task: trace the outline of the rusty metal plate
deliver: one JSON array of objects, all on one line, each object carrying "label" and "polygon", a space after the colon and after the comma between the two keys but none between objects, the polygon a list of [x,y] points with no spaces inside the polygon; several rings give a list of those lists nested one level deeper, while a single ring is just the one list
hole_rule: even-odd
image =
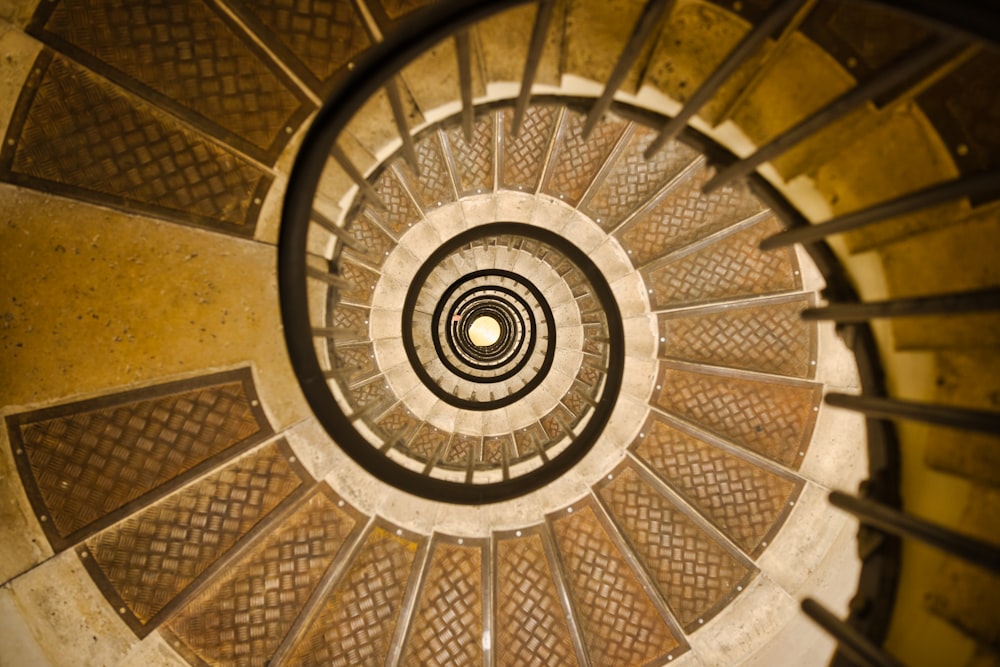
[{"label": "rusty metal plate", "polygon": [[29,33],[109,80],[163,108],[210,135],[263,162],[274,163],[295,128],[303,122],[315,106],[254,41],[246,37],[224,11],[209,0],[155,0],[124,6],[108,0],[60,0],[41,4],[28,28]]},{"label": "rusty metal plate", "polygon": [[192,128],[57,54],[42,50],[22,91],[0,153],[0,179],[30,188],[245,237],[252,237],[264,196],[272,183],[272,176],[239,155],[211,141]]},{"label": "rusty metal plate", "polygon": [[21,479],[33,508],[54,550],[59,551],[79,542],[270,436],[272,430],[259,404],[249,368],[100,397],[7,417],[7,426]]},{"label": "rusty metal plate", "polygon": [[140,636],[147,634],[187,599],[200,583],[212,580],[217,572],[227,566],[226,555],[251,534],[268,532],[267,517],[282,503],[290,502],[308,488],[311,479],[284,441],[262,446],[92,537],[76,551],[99,588],[124,621]]},{"label": "rusty metal plate", "polygon": [[652,412],[629,449],[652,468],[664,482],[676,491],[725,534],[747,554],[756,557],[780,528],[804,485],[804,481],[778,474],[685,432],[662,416]]}]

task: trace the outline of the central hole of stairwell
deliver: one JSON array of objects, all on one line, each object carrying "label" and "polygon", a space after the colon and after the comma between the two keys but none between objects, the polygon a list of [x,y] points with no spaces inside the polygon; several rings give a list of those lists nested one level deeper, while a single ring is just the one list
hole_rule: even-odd
[{"label": "central hole of stairwell", "polygon": [[473,344],[479,347],[488,347],[494,345],[498,340],[501,334],[501,330],[500,323],[493,317],[486,315],[482,315],[473,320],[469,328],[468,333],[469,338]]}]

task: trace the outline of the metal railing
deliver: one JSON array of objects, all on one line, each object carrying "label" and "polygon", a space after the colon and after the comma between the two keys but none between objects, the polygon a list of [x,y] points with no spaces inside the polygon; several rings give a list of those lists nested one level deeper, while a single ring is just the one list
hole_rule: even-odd
[{"label": "metal railing", "polygon": [[[899,544],[896,538],[922,541],[995,572],[1000,570],[1000,551],[996,546],[918,519],[898,509],[898,455],[892,420],[911,419],[990,435],[1000,434],[1000,415],[993,412],[903,401],[886,397],[870,323],[872,319],[1000,311],[1000,292],[996,289],[860,303],[825,239],[952,200],[968,198],[980,203],[1000,197],[1000,171],[967,174],[812,225],[755,174],[757,169],[862,106],[876,102],[882,107],[911,99],[976,44],[970,33],[970,4],[957,3],[954,25],[936,23],[951,16],[949,10],[915,1],[907,3],[912,10],[928,12],[937,31],[932,36],[741,159],[715,145],[711,151],[719,170],[705,187],[706,193],[736,179],[747,179],[782,215],[788,229],[762,242],[765,251],[797,243],[805,246],[825,274],[831,305],[806,311],[804,318],[832,320],[858,359],[863,395],[828,394],[826,404],[866,414],[871,475],[859,498],[833,492],[830,502],[860,518],[865,554],[858,596],[864,599],[845,621],[837,618],[811,599],[803,602],[803,611],[833,635],[843,650],[839,658],[866,665],[899,665],[880,647],[891,611]],[[300,336],[342,334],[313,326],[303,306],[307,278],[320,279],[336,289],[342,286],[334,263],[330,272],[308,270],[303,260],[309,225],[320,225],[347,247],[351,245],[342,228],[315,211],[309,193],[315,193],[326,159],[331,156],[357,185],[360,199],[380,208],[385,206],[372,184],[337,145],[337,139],[365,101],[382,89],[388,96],[399,136],[402,156],[415,172],[419,169],[412,130],[407,126],[395,76],[427,48],[443,39],[454,39],[460,85],[460,124],[467,138],[472,136],[475,114],[468,29],[479,21],[524,1],[499,0],[492,2],[446,2],[412,13],[396,32],[365,54],[336,88],[311,127],[293,169],[283,211],[279,267],[282,310],[293,366],[308,399],[329,432],[354,432],[350,419],[332,409],[323,395],[327,374]],[[672,118],[660,117],[659,135],[646,151],[647,159],[678,135],[744,62],[772,38],[783,44],[817,4],[809,0],[780,0],[750,29]],[[599,95],[592,99],[584,133],[589,133],[608,110],[629,111],[615,101],[626,75],[672,8],[671,0],[649,0]],[[519,132],[528,106],[553,13],[554,0],[539,1],[518,95],[513,100],[513,134]],[[493,497],[481,489],[469,492],[443,485],[434,492],[457,502],[480,502],[516,492],[506,481]],[[402,486],[442,483],[390,469],[382,478]],[[380,453],[348,452],[370,470],[385,465]],[[536,478],[539,484],[554,478],[579,458]],[[648,111],[633,112],[633,117],[657,118]],[[729,116],[741,93],[722,116]]]}]

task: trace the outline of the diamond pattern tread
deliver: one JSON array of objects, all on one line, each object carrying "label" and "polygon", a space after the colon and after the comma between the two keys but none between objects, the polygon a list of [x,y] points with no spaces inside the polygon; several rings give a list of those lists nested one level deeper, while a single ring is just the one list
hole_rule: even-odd
[{"label": "diamond pattern tread", "polygon": [[168,621],[164,630],[173,635],[175,648],[182,641],[185,650],[207,664],[242,664],[263,667],[278,647],[327,569],[361,519],[356,513],[341,508],[330,488],[324,485],[315,489],[301,506],[227,570],[225,575],[214,581]]},{"label": "diamond pattern tread", "polygon": [[522,531],[523,537],[512,536],[496,538],[495,554],[496,608],[495,624],[496,632],[495,654],[497,667],[526,667],[530,665],[579,665],[567,623],[567,616],[560,602],[551,567],[544,550],[541,529],[535,528]]},{"label": "diamond pattern tread", "polygon": [[753,570],[729,551],[640,475],[634,468],[627,466],[617,472],[612,481],[601,484],[598,493],[606,506],[659,588],[678,621],[690,632],[725,606],[737,594],[736,585],[744,583]]},{"label": "diamond pattern tread", "polygon": [[62,57],[46,50],[41,53],[18,101],[0,156],[0,179],[31,188],[244,237],[252,237],[262,201],[273,177],[237,154],[209,140],[195,130]]},{"label": "diamond pattern tread", "polygon": [[151,0],[126,8],[108,0],[61,0],[42,4],[28,29],[30,33],[105,77],[151,101],[258,160],[273,163],[291,134],[284,129],[297,127],[315,106],[260,50],[242,36],[222,11],[201,0]]},{"label": "diamond pattern tread", "polygon": [[642,212],[614,235],[628,252],[634,266],[640,267],[709,235],[731,226],[763,210],[759,201],[744,184],[725,186],[707,195],[702,193],[701,189],[713,172],[709,168],[701,167],[687,179],[670,190],[648,210]]},{"label": "diamond pattern tread", "polygon": [[797,497],[804,483],[781,476],[727,451],[681,431],[666,421],[662,416],[652,413],[629,450],[644,461],[668,484],[748,554],[756,557],[763,549],[762,542],[768,541],[781,526],[789,510],[789,503]]},{"label": "diamond pattern tread", "polygon": [[652,401],[654,406],[676,414],[754,452],[797,470],[808,448],[822,394],[822,385],[800,381],[780,381],[735,376],[728,373],[707,373],[678,368],[662,363]]},{"label": "diamond pattern tread", "polygon": [[538,185],[548,148],[559,117],[559,108],[552,106],[531,106],[527,109],[518,137],[511,136],[511,125],[513,118],[513,111],[509,109],[503,111],[503,145],[501,186],[508,189],[534,192]]},{"label": "diamond pattern tread", "polygon": [[651,307],[657,309],[729,298],[736,298],[799,290],[802,286],[794,249],[788,248],[765,252],[758,249],[761,240],[781,231],[783,227],[775,217],[769,217],[762,222],[727,236],[698,250],[674,259],[668,258],[665,264],[643,268],[642,273],[644,281],[651,289],[650,297]]},{"label": "diamond pattern tread", "polygon": [[649,161],[644,158],[643,153],[657,134],[655,130],[636,124],[633,133],[623,151],[616,159],[612,167],[585,203],[581,206],[581,210],[592,218],[607,231],[615,228],[659,189],[680,173],[683,169],[697,158],[698,152],[679,141],[670,142]]},{"label": "diamond pattern tread", "polygon": [[471,141],[466,141],[462,128],[454,128],[446,131],[450,150],[456,170],[459,189],[462,195],[491,192],[494,185],[494,146],[495,132],[493,115],[488,115],[479,119],[475,124]]},{"label": "diamond pattern tread", "polygon": [[309,0],[305,2],[294,0],[229,0],[229,4],[279,58],[287,66],[314,91],[321,94],[329,93],[336,78],[352,60],[369,47],[372,43],[363,19],[352,0]]},{"label": "diamond pattern tread", "polygon": [[353,305],[370,305],[374,288],[379,278],[380,274],[345,256],[338,264],[339,272],[338,277],[348,283],[347,287],[337,288],[341,299]]},{"label": "diamond pattern tread", "polygon": [[801,320],[800,313],[815,303],[811,295],[803,295],[789,301],[756,303],[715,312],[678,315],[660,314],[659,321],[661,340],[659,350],[661,358],[670,357],[695,362],[802,378],[813,377],[815,370],[817,343],[817,325]]},{"label": "diamond pattern tread", "polygon": [[549,520],[563,565],[574,608],[579,618],[583,637],[592,662],[597,665],[643,665],[653,662],[657,664],[665,662],[669,653],[678,647],[679,643],[661,616],[636,575],[626,562],[597,516],[591,500],[573,507],[573,513],[563,512]]},{"label": "diamond pattern tread", "polygon": [[409,631],[400,665],[404,667],[438,665],[442,667],[456,667],[464,665],[482,665],[483,623],[483,545],[461,545],[435,537],[425,578]]},{"label": "diamond pattern tread", "polygon": [[365,205],[366,214],[381,222],[383,227],[397,238],[403,235],[413,223],[418,222],[423,216],[410,196],[406,191],[394,170],[390,168],[384,170],[374,182],[373,187],[387,208],[383,210],[374,209],[369,203]]},{"label": "diamond pattern tread", "polygon": [[437,133],[430,133],[415,144],[419,176],[415,174],[406,162],[400,158],[396,161],[399,171],[404,174],[411,191],[424,210],[437,208],[441,204],[455,201],[455,193],[451,174],[445,156],[440,137]]},{"label": "diamond pattern tread", "polygon": [[86,543],[87,553],[80,555],[98,586],[113,605],[126,610],[120,614],[139,635],[149,632],[157,622],[157,616],[195,580],[293,492],[307,481],[303,470],[289,462],[290,448],[273,443],[256,450],[88,539]]},{"label": "diamond pattern tread", "polygon": [[291,649],[286,664],[307,666],[354,667],[358,665],[384,665],[390,646],[390,641],[400,613],[403,598],[420,543],[403,536],[396,536],[387,526],[375,525],[337,583],[320,607],[308,628]]},{"label": "diamond pattern tread", "polygon": [[567,110],[550,160],[551,166],[542,190],[546,193],[559,198],[574,206],[579,202],[597,174],[609,157],[615,145],[627,128],[627,123],[620,121],[606,121],[598,123],[587,140],[582,137],[582,129],[586,119],[585,114]]},{"label": "diamond pattern tread", "polygon": [[271,434],[271,428],[258,404],[249,368],[136,390],[9,416],[7,426],[22,482],[53,549],[64,549],[127,514],[130,510],[181,484],[203,470],[246,449]]}]

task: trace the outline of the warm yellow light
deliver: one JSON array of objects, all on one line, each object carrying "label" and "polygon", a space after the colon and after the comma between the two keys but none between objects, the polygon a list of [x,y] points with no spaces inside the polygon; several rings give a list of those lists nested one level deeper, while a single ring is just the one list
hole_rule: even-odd
[{"label": "warm yellow light", "polygon": [[482,315],[478,317],[472,322],[468,331],[469,338],[473,344],[479,347],[487,347],[496,343],[500,336],[501,330],[499,322],[491,316]]}]

